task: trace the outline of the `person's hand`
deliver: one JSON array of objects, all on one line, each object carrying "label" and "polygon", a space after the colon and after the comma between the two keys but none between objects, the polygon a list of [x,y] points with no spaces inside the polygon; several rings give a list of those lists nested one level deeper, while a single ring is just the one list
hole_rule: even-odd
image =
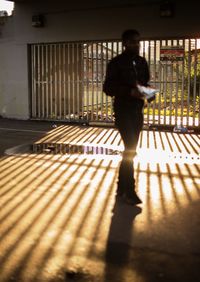
[{"label": "person's hand", "polygon": [[149,103],[153,101],[154,99],[155,101],[156,96],[155,95],[151,97],[152,98],[147,99],[148,104]]},{"label": "person's hand", "polygon": [[139,91],[137,87],[136,88],[132,88],[131,92],[130,96],[131,94],[131,98],[132,97],[140,99],[144,99],[144,95]]}]

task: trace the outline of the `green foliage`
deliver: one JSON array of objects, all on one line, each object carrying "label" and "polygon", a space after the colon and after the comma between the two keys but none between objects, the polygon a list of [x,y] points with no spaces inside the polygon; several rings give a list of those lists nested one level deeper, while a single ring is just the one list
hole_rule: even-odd
[{"label": "green foliage", "polygon": [[190,96],[193,96],[194,91],[199,98],[200,92],[200,54],[199,52],[197,53],[192,53],[189,57],[187,52],[185,56],[184,67],[184,77],[187,84],[190,84]]},{"label": "green foliage", "polygon": [[199,97],[195,97],[197,98],[195,100],[188,96],[186,91],[185,90],[183,94],[181,89],[177,90],[179,91],[172,90],[174,91],[167,90],[164,96],[161,93],[157,95],[156,100],[148,105],[147,103],[144,109],[144,114],[148,114],[147,113],[156,115],[167,116],[186,116],[197,117],[198,119],[199,105]]}]

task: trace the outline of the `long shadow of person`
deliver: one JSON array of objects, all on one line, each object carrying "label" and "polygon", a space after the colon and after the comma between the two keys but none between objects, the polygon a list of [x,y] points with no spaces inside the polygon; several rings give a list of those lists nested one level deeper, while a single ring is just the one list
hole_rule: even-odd
[{"label": "long shadow of person", "polygon": [[131,245],[133,234],[133,226],[135,217],[142,212],[141,208],[137,206],[131,206],[127,205],[121,201],[117,200],[113,209],[113,215],[110,227],[107,243],[105,255],[105,259],[106,265],[105,269],[104,282],[113,281],[117,282],[121,282],[125,281],[124,278],[124,271],[129,263],[130,253],[131,249]]}]

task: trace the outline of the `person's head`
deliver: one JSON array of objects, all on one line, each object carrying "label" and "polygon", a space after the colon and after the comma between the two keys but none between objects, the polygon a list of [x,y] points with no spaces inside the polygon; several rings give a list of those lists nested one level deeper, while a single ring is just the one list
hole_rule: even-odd
[{"label": "person's head", "polygon": [[133,29],[128,29],[130,30],[125,30],[122,35],[122,43],[125,49],[133,53],[138,54],[139,54],[139,47],[140,35],[138,31]]}]

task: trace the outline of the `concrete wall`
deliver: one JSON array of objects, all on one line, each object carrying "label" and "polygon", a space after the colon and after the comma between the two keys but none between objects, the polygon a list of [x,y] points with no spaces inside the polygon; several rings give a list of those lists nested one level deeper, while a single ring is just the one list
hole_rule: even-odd
[{"label": "concrete wall", "polygon": [[[7,117],[21,118],[25,119],[29,118],[29,99],[28,62],[27,45],[31,43],[42,42],[83,41],[88,40],[115,39],[119,38],[123,30],[129,28],[135,28],[139,30],[143,38],[149,39],[193,37],[200,38],[200,32],[199,1],[192,0],[188,2],[177,0],[172,1],[174,8],[174,16],[171,18],[160,18],[160,1],[141,0],[129,1],[114,0],[110,1],[102,0],[97,2],[93,1],[77,1],[69,3],[63,0],[51,1],[44,1],[22,2],[16,3],[14,16],[7,21],[4,25],[0,26],[0,115]],[[45,26],[42,28],[36,28],[32,27],[32,15],[41,14],[45,16]],[[114,8],[111,4],[115,3]]]},{"label": "concrete wall", "polygon": [[[193,0],[187,2],[180,0],[173,1],[174,13],[174,17],[170,18],[160,18],[160,1],[151,1],[144,0],[136,1],[139,4],[131,5],[127,4],[135,1],[114,1],[117,3],[112,9],[110,6],[110,1],[101,0],[99,4],[94,1],[76,1],[75,5],[69,6],[69,1],[43,1],[34,3],[20,4],[16,4],[16,26],[18,39],[28,42],[84,40],[97,39],[112,39],[119,38],[123,30],[127,28],[135,28],[139,30],[142,36],[146,38],[187,37],[200,36],[200,22],[199,11],[200,5],[199,1]],[[46,19],[45,27],[40,29],[32,28],[31,23],[32,14],[43,13]],[[77,7],[77,2],[81,3]],[[125,3],[122,5],[119,3]]]},{"label": "concrete wall", "polygon": [[29,119],[28,79],[27,51],[27,46],[26,42],[21,41],[17,40],[16,32],[14,28],[14,17],[9,17],[6,22],[4,26],[0,26],[0,87],[0,115],[4,117],[14,118],[21,119]]}]

